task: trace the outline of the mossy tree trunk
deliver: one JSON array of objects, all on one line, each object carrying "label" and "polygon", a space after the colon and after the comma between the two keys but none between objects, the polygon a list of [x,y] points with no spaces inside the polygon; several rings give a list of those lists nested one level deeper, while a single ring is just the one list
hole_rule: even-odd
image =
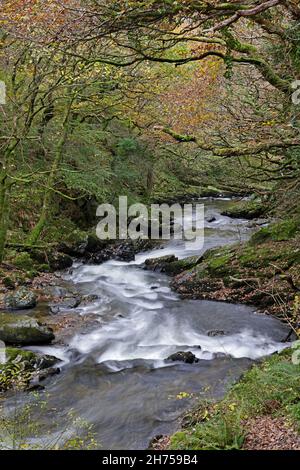
[{"label": "mossy tree trunk", "polygon": [[7,182],[7,175],[5,171],[6,170],[2,170],[0,174],[0,263],[2,263],[4,256],[5,245],[7,236],[9,216],[9,191],[10,189]]},{"label": "mossy tree trunk", "polygon": [[56,147],[55,153],[51,168],[50,174],[48,179],[47,184],[43,197],[43,202],[41,211],[39,219],[32,231],[26,242],[29,245],[34,245],[39,239],[46,224],[50,206],[52,197],[52,193],[56,178],[63,155],[63,153],[69,130],[69,123],[71,110],[73,99],[69,103],[66,113],[62,128],[62,133],[60,138]]}]

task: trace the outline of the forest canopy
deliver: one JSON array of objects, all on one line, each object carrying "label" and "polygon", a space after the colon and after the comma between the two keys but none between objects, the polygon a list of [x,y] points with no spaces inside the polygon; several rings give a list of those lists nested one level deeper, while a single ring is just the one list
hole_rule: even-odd
[{"label": "forest canopy", "polygon": [[[250,192],[254,190],[273,198],[281,195],[281,188],[287,186],[292,193],[299,191],[299,106],[293,103],[300,72],[300,9],[296,0],[209,1],[154,0],[150,1],[8,0],[2,2],[0,14],[0,43],[1,79],[6,83],[8,100],[1,114],[1,195],[0,252],[2,254],[9,229],[14,237],[16,223],[28,234],[27,243],[35,243],[42,235],[50,208],[55,211],[51,201],[58,207],[76,207],[115,197],[120,191],[135,199],[149,200],[166,196],[172,186],[199,186],[199,183]],[[9,206],[19,193],[20,211],[15,221],[8,222]],[[29,215],[25,209],[28,197],[36,199],[34,211]]]}]

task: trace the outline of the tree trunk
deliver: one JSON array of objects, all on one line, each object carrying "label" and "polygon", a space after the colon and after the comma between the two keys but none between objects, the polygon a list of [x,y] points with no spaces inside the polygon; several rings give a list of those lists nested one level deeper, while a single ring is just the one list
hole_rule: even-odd
[{"label": "tree trunk", "polygon": [[9,217],[9,188],[7,184],[7,176],[4,170],[0,174],[0,263],[2,263],[4,258],[4,253],[6,240],[7,236]]},{"label": "tree trunk", "polygon": [[27,244],[30,245],[36,244],[39,239],[47,221],[48,214],[51,201],[52,191],[53,186],[54,186],[57,173],[63,154],[64,146],[67,139],[69,127],[69,120],[71,108],[73,100],[70,101],[63,124],[63,128],[61,137],[58,142],[53,162],[52,163],[51,171],[47,182],[47,186],[44,193],[43,199],[43,203],[41,213],[38,221],[27,240],[26,241]]}]

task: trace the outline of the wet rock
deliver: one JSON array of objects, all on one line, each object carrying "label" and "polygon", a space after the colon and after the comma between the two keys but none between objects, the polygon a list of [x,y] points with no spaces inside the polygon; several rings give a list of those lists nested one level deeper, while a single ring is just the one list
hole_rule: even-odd
[{"label": "wet rock", "polygon": [[174,276],[194,267],[201,262],[203,256],[191,256],[180,260],[173,255],[169,255],[157,258],[152,258],[145,261],[145,269],[163,272],[170,275]]},{"label": "wet rock", "polygon": [[50,343],[55,338],[52,330],[38,322],[37,320],[26,315],[20,315],[4,313],[0,313],[0,340],[4,341],[7,344],[23,345],[46,344]]},{"label": "wet rock", "polygon": [[155,271],[158,270],[163,271],[166,269],[166,265],[167,265],[175,261],[178,261],[178,258],[174,255],[167,255],[162,257],[154,258],[150,258],[145,261],[145,268],[151,270]]},{"label": "wet rock", "polygon": [[6,295],[4,301],[5,308],[14,310],[29,309],[34,308],[37,303],[37,297],[35,293],[25,287],[21,287],[13,292]]},{"label": "wet rock", "polygon": [[92,255],[100,252],[107,247],[109,241],[100,240],[97,236],[93,234],[89,234],[84,240],[77,242],[73,244],[69,243],[61,243],[58,248],[62,252],[70,256],[80,258],[85,258],[89,259]]},{"label": "wet rock", "polygon": [[51,313],[56,314],[64,310],[74,309],[78,307],[81,304],[82,298],[78,296],[74,297],[70,297],[64,298],[61,302],[57,303],[53,303],[49,304],[50,310]]},{"label": "wet rock", "polygon": [[259,200],[254,200],[250,201],[238,201],[233,203],[231,207],[221,213],[221,215],[227,216],[233,218],[241,218],[250,220],[255,219],[262,217],[266,213],[267,209],[267,204]]},{"label": "wet rock", "polygon": [[113,260],[114,259],[122,261],[134,261],[135,257],[135,251],[132,243],[128,242],[127,242],[116,247]]},{"label": "wet rock", "polygon": [[207,216],[206,221],[209,223],[211,223],[216,221],[217,220],[216,217],[212,216],[208,217]]},{"label": "wet rock", "polygon": [[109,246],[101,251],[101,252],[91,256],[89,261],[94,264],[100,264],[104,262],[112,259],[114,260],[123,261],[127,262],[134,261],[135,257],[135,251],[133,243],[130,241],[125,241],[124,243],[120,243],[113,245]]},{"label": "wet rock", "polygon": [[249,228],[254,228],[267,225],[270,223],[271,223],[271,219],[256,219],[252,221],[246,224],[248,225],[245,225]]},{"label": "wet rock", "polygon": [[59,362],[59,359],[53,356],[49,355],[40,354],[29,350],[25,350],[16,348],[8,347],[6,350],[6,358],[8,362],[22,363],[25,369],[47,369],[53,366]]},{"label": "wet rock", "polygon": [[59,363],[59,359],[53,356],[40,354],[32,351],[9,347],[7,347],[5,352],[6,354],[6,361],[2,366],[0,371],[1,381],[0,389],[5,390],[11,388],[14,384],[10,373],[12,363],[19,369],[18,380],[22,386],[28,390],[39,390],[44,387],[38,385],[38,382],[49,376],[59,372],[60,368],[54,368],[55,364]]},{"label": "wet rock", "polygon": [[83,296],[82,301],[81,299],[81,304],[87,305],[86,304],[94,302],[98,300],[99,300],[100,297],[98,295],[94,294],[91,294]]},{"label": "wet rock", "polygon": [[219,330],[215,329],[217,330],[211,330],[207,332],[207,336],[211,337],[224,336],[226,334],[224,330]]},{"label": "wet rock", "polygon": [[32,379],[30,380],[29,387],[30,390],[35,389],[35,390],[40,389],[39,383],[49,377],[52,376],[56,375],[60,373],[60,368],[50,367],[39,371],[34,374]]},{"label": "wet rock", "polygon": [[229,354],[222,352],[217,352],[215,353],[214,353],[213,357],[214,359],[221,358],[229,358],[233,357]]},{"label": "wet rock", "polygon": [[55,271],[59,271],[64,270],[69,268],[73,265],[73,261],[71,257],[68,255],[61,253],[56,252],[58,253],[53,253],[49,258],[49,264],[51,269]]},{"label": "wet rock", "polygon": [[180,351],[170,355],[167,359],[167,361],[178,361],[190,364],[195,363],[196,363],[199,361],[195,355],[191,352],[190,351],[186,352],[182,351]]}]

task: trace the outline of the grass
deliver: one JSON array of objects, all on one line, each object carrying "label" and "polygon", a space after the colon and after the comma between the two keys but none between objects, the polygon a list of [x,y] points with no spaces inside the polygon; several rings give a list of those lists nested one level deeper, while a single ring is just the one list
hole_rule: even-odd
[{"label": "grass", "polygon": [[245,421],[252,417],[267,415],[277,417],[283,417],[300,432],[300,366],[292,363],[292,356],[296,351],[286,350],[282,353],[274,355],[267,359],[262,363],[253,367],[247,372],[239,383],[232,387],[223,400],[217,403],[211,402],[202,403],[187,416],[185,422],[185,428],[171,437],[170,448],[182,450],[220,450],[241,449],[243,444],[246,432],[245,427]]}]

